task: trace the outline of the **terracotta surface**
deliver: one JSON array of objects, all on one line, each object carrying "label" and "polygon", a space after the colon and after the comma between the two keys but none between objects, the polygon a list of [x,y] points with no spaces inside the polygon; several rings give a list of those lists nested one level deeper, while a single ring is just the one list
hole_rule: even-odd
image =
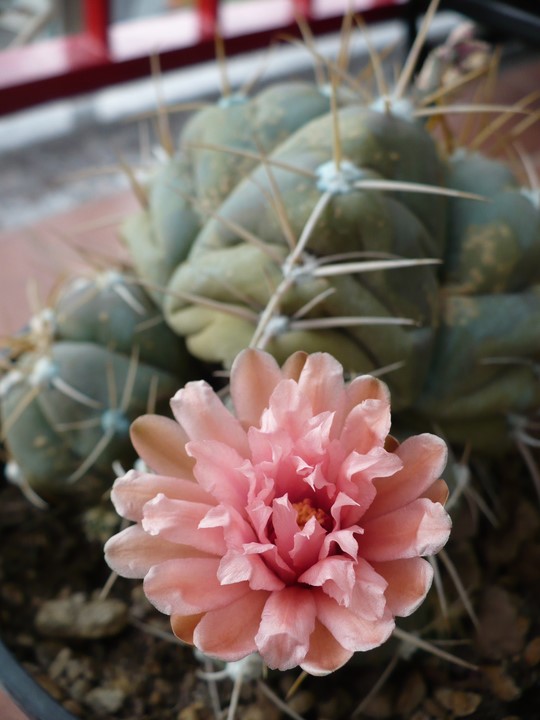
[{"label": "terracotta surface", "polygon": [[0,285],[2,296],[0,307],[0,337],[13,334],[26,324],[31,314],[46,305],[48,295],[61,280],[76,272],[86,272],[91,266],[105,267],[128,257],[118,237],[118,222],[137,208],[136,202],[131,193],[127,192],[109,198],[84,205],[73,211],[52,217],[38,225],[19,230],[0,233]]},{"label": "terracotta surface", "polygon": [[27,720],[27,716],[22,713],[14,704],[7,695],[0,691],[0,718],[3,720]]}]

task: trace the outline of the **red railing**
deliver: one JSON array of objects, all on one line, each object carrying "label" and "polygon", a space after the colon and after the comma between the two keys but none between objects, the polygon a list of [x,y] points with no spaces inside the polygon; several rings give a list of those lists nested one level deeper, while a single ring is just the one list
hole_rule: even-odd
[{"label": "red railing", "polygon": [[0,115],[9,113],[51,100],[67,97],[148,75],[150,71],[149,57],[158,54],[162,71],[213,59],[215,52],[215,37],[218,32],[224,38],[225,50],[228,56],[265,46],[281,33],[297,33],[296,16],[306,17],[315,35],[339,29],[344,14],[350,8],[362,14],[367,22],[402,16],[406,0],[246,0],[221,3],[217,0],[195,0],[194,7],[143,19],[110,24],[109,0],[81,0],[83,7],[83,30],[77,34],[38,42],[33,44],[0,52]]}]

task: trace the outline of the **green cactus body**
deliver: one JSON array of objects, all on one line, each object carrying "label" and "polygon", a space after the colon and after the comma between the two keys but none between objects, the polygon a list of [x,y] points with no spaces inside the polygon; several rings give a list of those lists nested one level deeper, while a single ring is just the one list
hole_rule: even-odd
[{"label": "green cactus body", "polygon": [[451,199],[449,203],[449,220],[447,250],[445,258],[443,283],[454,293],[476,295],[518,292],[540,280],[540,213],[537,205],[522,190],[510,170],[504,163],[489,159],[479,154],[469,154],[460,150],[449,162],[448,187],[465,192],[478,192],[487,198],[487,202],[473,202],[461,199]]},{"label": "green cactus body", "polygon": [[[330,109],[327,95],[314,85],[277,85],[249,101],[234,97],[196,114],[183,133],[181,158],[183,191],[167,200],[180,232],[189,227],[185,240],[177,242],[171,230],[170,251],[159,275],[165,316],[172,330],[185,337],[190,353],[201,359],[230,366],[238,352],[248,345],[266,348],[282,363],[296,349],[331,352],[352,375],[390,366],[396,369],[385,377],[392,392],[394,409],[423,429],[441,428],[450,442],[468,442],[489,452],[508,448],[508,423],[536,411],[540,401],[536,364],[540,348],[531,328],[538,323],[540,275],[540,214],[538,197],[523,190],[508,165],[462,149],[447,159],[427,125],[414,116],[425,110],[426,88],[407,88],[407,82],[397,82],[398,89],[366,106],[338,90],[339,101]],[[398,258],[419,261],[408,267],[362,272],[361,263],[376,258]],[[429,185],[434,192],[398,190],[395,183]],[[484,200],[437,194],[437,187],[454,194],[483,196]]]},{"label": "green cactus body", "polygon": [[[219,210],[219,218],[208,218],[193,247],[191,257],[210,249],[238,243],[242,240],[224,221],[232,220],[251,231],[264,241],[284,243],[274,204],[267,199],[273,195],[267,175],[271,172],[296,237],[300,234],[322,192],[328,188],[332,191],[332,179],[326,179],[325,168],[333,165],[333,116],[328,113],[303,126],[271,155],[268,168],[261,164],[225,199]],[[420,124],[358,106],[349,106],[338,112],[342,156],[350,166],[351,182],[372,179],[385,179],[441,185],[444,181],[445,169],[439,158],[433,141]],[[368,237],[385,230],[383,224],[385,213],[372,208],[373,196],[366,199],[362,211],[355,214],[354,209],[363,198],[351,185],[335,189],[336,212],[346,213],[344,219],[322,222],[309,244],[309,250],[316,254],[351,251],[351,222],[356,225],[355,230],[358,236],[355,249],[360,249]],[[393,197],[417,217],[427,234],[422,236],[427,251],[440,258],[443,249],[445,213],[443,200],[418,193],[400,193],[396,195],[385,193],[384,197]],[[392,243],[382,237],[379,250],[385,251]]]},{"label": "green cactus body", "polygon": [[[423,377],[418,368],[422,362],[426,373],[438,303],[436,271],[429,267],[413,267],[398,271],[318,278],[310,270],[327,256],[363,253],[384,253],[405,258],[441,257],[446,206],[443,199],[423,196],[419,193],[393,193],[355,188],[356,181],[388,179],[440,185],[446,172],[433,143],[420,124],[351,105],[338,113],[344,172],[332,178],[332,116],[328,114],[305,125],[271,155],[268,168],[261,164],[235,188],[219,209],[219,218],[209,218],[200,232],[187,259],[172,277],[164,310],[171,326],[186,337],[191,352],[205,359],[229,363],[252,336],[260,311],[266,306],[280,280],[287,244],[274,202],[270,198],[277,192],[294,236],[297,240],[324,192],[332,195],[308,242],[298,270],[298,277],[281,299],[279,314],[288,319],[324,292],[333,291],[308,314],[306,318],[363,317],[391,318],[404,315],[423,327],[419,328],[368,325],[296,332],[293,324],[276,332],[266,346],[282,362],[294,349],[329,350],[352,372],[366,372],[388,364],[417,358],[415,373],[404,373],[393,389],[397,405],[407,405],[420,388]],[[231,305],[253,314],[249,319],[181,300],[183,292]],[[260,239],[260,245],[251,245],[234,228],[239,227]]]},{"label": "green cactus body", "polygon": [[103,489],[112,478],[113,461],[130,464],[134,459],[129,434],[130,423],[139,415],[147,411],[150,402],[164,413],[170,398],[188,375],[188,358],[182,343],[167,327],[153,304],[139,286],[120,273],[107,273],[93,280],[79,279],[68,286],[49,313],[50,337],[33,350],[26,351],[17,358],[13,369],[4,377],[0,394],[0,407],[5,440],[11,462],[31,488],[44,498],[57,498],[63,495],[88,497]]},{"label": "green cactus body", "polygon": [[[155,301],[160,304],[164,301],[162,292],[175,268],[185,259],[202,224],[201,214],[205,209],[216,210],[234,187],[256,165],[256,159],[245,154],[226,152],[226,148],[249,153],[269,153],[299,127],[312,118],[328,111],[329,99],[316,87],[306,83],[290,83],[270,87],[252,99],[242,96],[232,96],[195,114],[182,132],[180,153],[156,168],[148,183],[148,206],[126,221],[122,233],[133,257],[137,271],[148,284]],[[212,144],[212,149],[203,147]]]},{"label": "green cactus body", "polygon": [[460,152],[450,161],[449,186],[464,191],[481,188],[488,201],[479,203],[456,198],[450,201],[447,255],[444,265],[441,322],[428,383],[417,402],[419,410],[442,428],[454,442],[471,442],[475,447],[490,450],[506,447],[509,427],[508,416],[531,413],[540,406],[540,390],[535,363],[540,355],[540,338],[533,330],[540,322],[540,210],[521,188],[505,164],[474,154]]},{"label": "green cactus body", "polygon": [[156,167],[147,182],[147,206],[126,220],[122,228],[122,238],[128,247],[138,274],[144,279],[155,302],[159,304],[164,300],[162,290],[168,281],[172,269],[186,257],[200,224],[199,215],[187,198],[194,192],[190,171],[190,166],[186,159],[175,157]]},{"label": "green cactus body", "polygon": [[[318,87],[307,83],[289,83],[272,86],[260,93],[252,99],[242,96],[225,97],[216,104],[196,114],[187,125],[181,137],[181,149],[190,159],[198,200],[217,208],[234,188],[238,182],[248,174],[258,162],[255,158],[225,151],[227,148],[255,153],[268,154],[297,130],[312,119],[329,111],[329,99]],[[204,144],[213,146],[205,149]]]}]

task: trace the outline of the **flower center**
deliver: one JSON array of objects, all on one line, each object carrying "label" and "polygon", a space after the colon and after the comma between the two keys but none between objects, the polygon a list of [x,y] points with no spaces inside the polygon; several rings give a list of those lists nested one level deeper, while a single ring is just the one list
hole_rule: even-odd
[{"label": "flower center", "polygon": [[314,507],[311,500],[308,497],[298,502],[292,503],[292,507],[297,511],[297,523],[302,529],[311,517],[315,517],[316,521],[327,531],[331,529],[331,518],[323,509]]}]

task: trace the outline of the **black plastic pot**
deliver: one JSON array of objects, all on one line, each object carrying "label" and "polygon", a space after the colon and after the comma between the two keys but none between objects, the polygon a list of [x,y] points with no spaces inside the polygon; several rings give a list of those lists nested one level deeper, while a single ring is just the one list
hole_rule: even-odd
[{"label": "black plastic pot", "polygon": [[[32,720],[78,720],[62,707],[26,672],[4,644],[0,640],[0,685],[20,708]],[[0,462],[0,479],[4,478],[4,464]]]},{"label": "black plastic pot", "polygon": [[72,715],[61,706],[34,680],[25,671],[0,640],[0,684],[6,691],[17,705],[26,713],[31,720],[78,720]]}]

